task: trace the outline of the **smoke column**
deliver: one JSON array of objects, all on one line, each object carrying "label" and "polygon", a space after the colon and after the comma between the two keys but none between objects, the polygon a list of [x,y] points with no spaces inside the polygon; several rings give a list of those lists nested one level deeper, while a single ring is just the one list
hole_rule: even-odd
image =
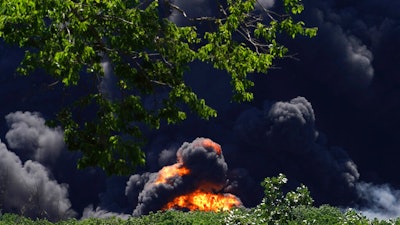
[{"label": "smoke column", "polygon": [[[323,135],[315,129],[315,116],[311,105],[304,97],[298,97],[286,102],[266,102],[263,110],[252,108],[243,112],[237,119],[234,130],[242,145],[250,146],[255,152],[248,156],[260,157],[265,162],[275,161],[274,166],[296,180],[303,182],[310,187],[321,202],[326,201],[344,201],[353,194],[355,182],[359,179],[359,174],[355,164],[343,149],[333,146],[329,146]],[[250,166],[244,165],[244,167],[250,168]],[[261,171],[254,171],[259,174]],[[268,176],[265,173],[262,177]]]}]

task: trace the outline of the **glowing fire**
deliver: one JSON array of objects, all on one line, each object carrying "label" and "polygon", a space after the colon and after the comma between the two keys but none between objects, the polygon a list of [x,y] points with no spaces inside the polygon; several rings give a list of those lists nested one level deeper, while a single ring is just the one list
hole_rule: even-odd
[{"label": "glowing fire", "polygon": [[182,165],[181,163],[177,163],[170,166],[166,166],[164,167],[159,171],[157,181],[156,179],[155,184],[166,183],[167,183],[169,179],[173,178],[173,177],[186,175],[190,173],[190,170]]},{"label": "glowing fire", "polygon": [[200,190],[197,190],[193,192],[185,195],[179,196],[175,198],[164,206],[163,209],[164,210],[176,208],[181,209],[185,208],[190,210],[213,211],[228,210],[235,206],[238,207],[242,205],[241,201],[235,195],[229,194],[216,194],[204,192]]},{"label": "glowing fire", "polygon": [[222,151],[221,146],[218,144],[214,142],[210,139],[204,139],[202,143],[202,145],[206,148],[211,148],[219,155],[221,155]]}]

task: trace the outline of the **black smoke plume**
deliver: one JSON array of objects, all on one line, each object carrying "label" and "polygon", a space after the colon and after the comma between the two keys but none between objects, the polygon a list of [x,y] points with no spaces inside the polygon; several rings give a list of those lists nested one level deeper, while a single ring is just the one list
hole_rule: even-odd
[{"label": "black smoke plume", "polygon": [[[242,149],[252,149],[251,153],[242,152],[243,155],[256,156],[260,159],[260,165],[264,160],[265,164],[274,161],[275,168],[285,173],[296,180],[306,184],[311,188],[314,195],[319,202],[329,202],[344,203],[350,199],[354,193],[355,184],[359,178],[359,173],[355,164],[345,151],[341,148],[329,145],[322,134],[319,133],[315,127],[315,117],[313,109],[310,103],[304,97],[298,97],[286,102],[266,102],[263,109],[252,108],[245,111],[239,116],[235,124],[234,129]],[[260,177],[264,177],[269,174],[260,169],[260,171],[254,171]],[[244,164],[240,167],[249,168],[249,164]]]}]

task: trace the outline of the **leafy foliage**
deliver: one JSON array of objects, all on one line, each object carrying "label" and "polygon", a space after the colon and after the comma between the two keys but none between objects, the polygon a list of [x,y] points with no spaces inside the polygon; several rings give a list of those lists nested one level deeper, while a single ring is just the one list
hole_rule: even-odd
[{"label": "leafy foliage", "polygon": [[343,213],[337,208],[332,207],[327,205],[323,205],[318,208],[304,206],[298,207],[295,208],[293,212],[294,216],[298,221],[302,221],[303,224],[339,224],[343,221],[345,217]]},{"label": "leafy foliage", "polygon": [[150,224],[155,225],[213,225],[222,224],[223,215],[218,213],[210,212],[203,212],[197,211],[191,212],[171,211],[162,212],[152,213],[148,215],[140,217],[132,217],[127,219],[123,219],[114,217],[104,219],[96,218],[90,218],[82,220],[71,219],[69,220],[53,223],[43,220],[32,220],[13,214],[6,214],[0,218],[0,225],[21,225],[19,224],[26,225],[52,225],[50,224],[64,225],[125,225],[131,224],[138,225],[146,225]]},{"label": "leafy foliage", "polygon": [[303,185],[299,187],[294,191],[291,191],[285,194],[281,190],[282,186],[287,182],[287,178],[282,173],[278,177],[266,178],[262,183],[264,190],[264,197],[259,205],[252,209],[234,209],[229,212],[228,216],[224,219],[225,224],[284,224],[295,219],[294,208],[301,206],[311,207],[313,201],[307,188]]},{"label": "leafy foliage", "polygon": [[[12,214],[6,214],[0,217],[0,225],[87,225],[139,225],[149,225],[147,224],[161,225],[226,225],[223,218],[226,212],[221,212],[217,213],[211,212],[192,212],[170,211],[160,212],[140,217],[133,217],[125,220],[118,218],[108,218],[106,219],[92,218],[81,220],[72,219],[53,223],[45,220],[33,220]],[[301,225],[341,225],[345,224],[352,225],[395,225],[400,224],[400,219],[384,220],[377,220],[379,219],[370,220],[358,214],[354,211],[343,213],[337,208],[329,206],[323,206],[319,208],[311,207],[296,207],[295,214],[300,217],[287,221],[282,221],[278,224]],[[243,214],[235,213],[237,224],[253,224],[258,225],[267,224],[269,223],[260,223],[255,219],[250,218],[248,212],[242,211],[240,212]],[[245,216],[248,220],[244,220]],[[242,218],[240,221],[238,217]]]},{"label": "leafy foliage", "polygon": [[137,218],[132,218],[133,224],[144,225],[150,224],[161,225],[204,225],[221,224],[222,219],[224,214],[211,212],[194,211],[186,212],[186,213],[179,211],[171,210],[163,212],[151,213],[150,215],[144,216]]},{"label": "leafy foliage", "polygon": [[13,214],[2,214],[4,215],[0,215],[0,225],[34,225],[38,224],[45,225],[50,225],[53,223],[46,221],[48,220],[38,220],[34,221],[24,217]]},{"label": "leafy foliage", "polygon": [[[144,130],[158,128],[165,123],[172,124],[186,119],[186,112],[191,111],[205,119],[216,116],[217,112],[206,104],[204,99],[199,98],[184,81],[184,72],[188,70],[188,65],[195,60],[213,64],[215,68],[227,71],[231,76],[233,99],[237,101],[249,101],[254,98],[250,90],[254,83],[247,77],[249,73],[257,72],[264,73],[273,65],[274,60],[287,56],[288,49],[278,42],[278,34],[285,33],[294,38],[298,35],[311,37],[316,35],[316,28],[307,28],[302,21],[295,21],[293,16],[301,13],[304,8],[299,0],[283,0],[283,11],[280,13],[267,10],[254,10],[255,0],[228,0],[224,3],[215,2],[220,9],[220,14],[213,17],[190,18],[178,7],[165,0],[111,0],[107,1],[93,0],[48,0],[43,2],[27,0],[0,0],[0,37],[10,44],[16,44],[25,49],[25,56],[18,70],[22,75],[27,75],[39,68],[61,81],[65,87],[78,85],[84,74],[93,80],[93,87],[88,87],[90,93],[81,97],[74,106],[69,107],[59,113],[59,120],[65,130],[65,138],[70,150],[80,150],[83,154],[78,167],[99,166],[110,174],[130,174],[136,165],[144,165],[145,155],[141,150],[145,140],[142,134]],[[101,62],[109,62],[117,79],[118,96],[113,96],[108,92],[98,88],[103,81],[104,69]],[[179,26],[168,19],[164,12],[175,9],[192,22],[191,26]],[[197,30],[198,25],[204,22],[209,23],[209,29],[204,33]],[[145,104],[149,98],[154,98],[153,104]],[[78,111],[86,116],[79,117]]]},{"label": "leafy foliage", "polygon": [[373,224],[379,225],[400,224],[400,218],[388,220],[383,220],[375,219],[371,220],[353,209],[349,209],[344,212],[341,209],[327,205],[323,205],[317,208],[312,206],[313,201],[307,188],[303,184],[294,191],[291,191],[285,194],[281,191],[282,187],[287,181],[286,177],[281,174],[277,177],[266,178],[262,183],[265,194],[261,203],[255,207],[250,209],[242,208],[237,208],[229,211],[224,218],[223,224],[247,225],[252,224],[262,225],[266,224],[271,225],[281,225],[285,224],[290,225],[341,225],[345,224],[352,225],[368,225]]}]

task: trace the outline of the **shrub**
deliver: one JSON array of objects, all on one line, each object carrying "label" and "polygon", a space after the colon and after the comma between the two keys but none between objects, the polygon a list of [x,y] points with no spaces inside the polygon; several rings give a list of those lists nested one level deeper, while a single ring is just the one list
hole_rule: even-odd
[{"label": "shrub", "polygon": [[160,211],[155,213],[150,213],[149,215],[138,217],[133,217],[129,219],[130,223],[126,224],[145,225],[151,224],[154,225],[213,225],[222,224],[223,218],[223,213],[208,212],[196,211],[185,212],[173,210],[170,210],[163,212]]},{"label": "shrub", "polygon": [[293,222],[298,222],[298,224],[340,224],[345,220],[345,216],[343,214],[338,208],[327,205],[323,205],[319,207],[320,208],[305,206],[301,206],[297,207],[293,210],[294,218],[295,216],[295,221]]},{"label": "shrub", "polygon": [[264,197],[259,205],[252,209],[234,209],[228,212],[224,219],[224,224],[230,225],[239,224],[253,224],[257,225],[266,224],[287,224],[295,219],[294,208],[301,206],[312,206],[313,201],[307,188],[303,184],[294,191],[291,191],[285,194],[281,190],[283,185],[287,183],[287,179],[282,173],[277,177],[265,178],[261,185],[264,187]]}]

